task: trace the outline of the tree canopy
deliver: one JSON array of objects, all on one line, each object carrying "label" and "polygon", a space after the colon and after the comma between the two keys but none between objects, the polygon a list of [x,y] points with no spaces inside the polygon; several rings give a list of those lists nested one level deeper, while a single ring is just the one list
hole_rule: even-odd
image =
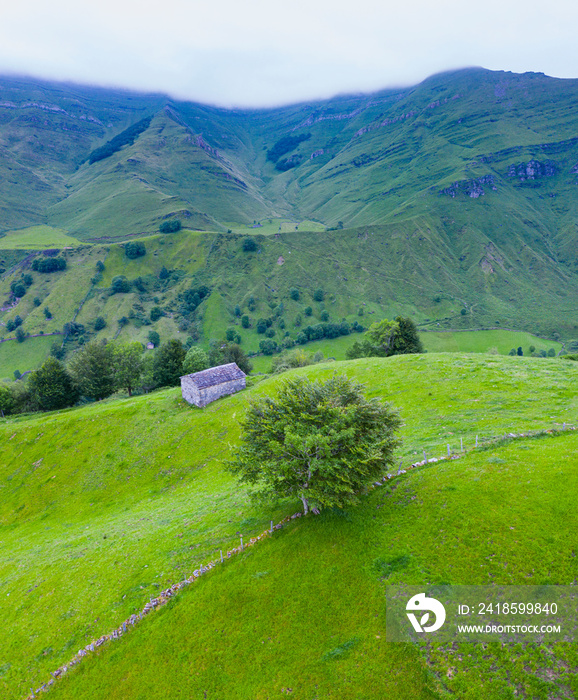
[{"label": "tree canopy", "polygon": [[141,343],[137,342],[130,342],[128,343],[112,344],[112,359],[114,370],[115,389],[125,389],[130,397],[137,384],[143,371],[143,347]]},{"label": "tree canopy", "polygon": [[96,400],[104,399],[115,392],[115,381],[112,357],[112,347],[101,342],[94,340],[75,353],[69,364],[69,371],[80,388],[81,393],[88,398]]},{"label": "tree canopy", "polygon": [[366,332],[364,340],[354,343],[346,352],[347,359],[353,359],[361,357],[386,357],[399,354],[424,353],[424,350],[416,326],[409,317],[397,316],[393,322],[387,319],[372,324]]},{"label": "tree canopy", "polygon": [[40,409],[47,411],[62,409],[75,404],[79,397],[79,389],[62,363],[54,357],[49,357],[38,370],[32,373],[28,381],[28,387]]},{"label": "tree canopy", "polygon": [[178,386],[180,382],[180,378],[183,374],[183,365],[186,354],[184,347],[180,340],[171,339],[167,343],[163,344],[155,354],[153,368],[153,375],[155,386],[159,387],[168,386]]},{"label": "tree canopy", "polygon": [[283,497],[298,498],[302,501],[305,515],[313,507],[343,506],[357,501],[358,491],[386,473],[393,460],[394,450],[399,443],[394,432],[402,425],[398,414],[392,407],[375,399],[365,399],[363,387],[344,376],[335,376],[325,382],[314,382],[302,377],[290,379],[283,383],[276,398],[263,398],[252,401],[242,424],[241,444],[234,461],[229,462],[228,468],[241,482],[249,484],[257,498],[273,499]]}]

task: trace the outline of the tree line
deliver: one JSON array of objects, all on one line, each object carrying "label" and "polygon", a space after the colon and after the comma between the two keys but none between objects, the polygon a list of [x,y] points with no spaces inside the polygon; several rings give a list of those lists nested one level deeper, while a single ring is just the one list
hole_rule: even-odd
[{"label": "tree line", "polygon": [[126,392],[130,397],[134,392],[147,393],[158,388],[178,386],[182,375],[200,371],[213,366],[234,362],[247,374],[253,369],[241,348],[237,344],[227,342],[213,343],[208,354],[196,345],[187,350],[180,340],[173,339],[165,343],[153,353],[145,353],[143,346],[140,342],[110,342],[93,340],[78,350],[66,364],[51,355],[38,370],[32,372],[26,377],[8,384],[0,384],[0,414],[4,416],[13,413],[57,410],[73,406],[81,402],[102,400],[118,392]]}]

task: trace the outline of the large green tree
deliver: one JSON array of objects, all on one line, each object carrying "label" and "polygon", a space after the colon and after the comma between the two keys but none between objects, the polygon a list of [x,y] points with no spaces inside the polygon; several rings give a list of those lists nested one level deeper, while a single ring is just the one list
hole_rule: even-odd
[{"label": "large green tree", "polygon": [[209,358],[203,349],[198,346],[193,346],[187,351],[183,365],[183,373],[188,374],[195,373],[207,369],[209,366]]},{"label": "large green tree", "polygon": [[80,389],[82,395],[95,400],[102,400],[115,392],[115,378],[112,346],[99,341],[93,340],[75,353],[69,364],[70,373]]},{"label": "large green tree", "polygon": [[15,403],[13,395],[9,387],[3,384],[0,384],[0,415],[3,417],[13,411]]},{"label": "large green tree", "polygon": [[341,506],[356,502],[359,491],[384,474],[393,462],[394,449],[399,443],[394,434],[401,424],[398,414],[392,407],[375,399],[367,400],[363,393],[363,387],[344,376],[335,376],[325,382],[312,382],[302,377],[291,379],[283,383],[276,398],[263,398],[252,401],[242,424],[241,444],[233,461],[229,462],[228,469],[243,482],[253,487],[253,495],[262,498],[292,497],[301,499],[305,515],[312,507]]},{"label": "large green tree", "polygon": [[361,357],[386,357],[399,354],[424,353],[424,349],[419,337],[417,329],[412,320],[408,317],[397,316],[393,321],[386,319],[372,324],[367,331],[362,342],[356,341],[346,352],[347,359],[353,359]]},{"label": "large green tree", "polygon": [[162,345],[155,353],[153,368],[153,378],[156,387],[171,386],[179,386],[180,378],[183,374],[183,365],[186,354],[184,347],[180,340],[176,340],[172,339]]},{"label": "large green tree", "polygon": [[143,371],[144,361],[142,344],[138,342],[132,342],[128,343],[112,343],[112,357],[114,368],[115,389],[123,389],[127,391],[129,396],[132,396],[132,392],[137,385]]},{"label": "large green tree", "polygon": [[226,341],[212,342],[209,354],[209,362],[210,366],[215,366],[232,363],[234,362],[245,374],[249,374],[253,368],[252,364],[241,347],[236,343],[230,343]]},{"label": "large green tree", "polygon": [[28,388],[41,410],[49,411],[61,409],[74,405],[79,397],[79,390],[66,368],[59,360],[50,356],[37,371],[32,372],[28,380]]}]

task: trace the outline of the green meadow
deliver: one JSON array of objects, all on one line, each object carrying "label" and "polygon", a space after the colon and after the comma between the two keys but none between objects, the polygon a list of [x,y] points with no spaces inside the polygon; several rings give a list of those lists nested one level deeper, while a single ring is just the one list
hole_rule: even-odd
[{"label": "green meadow", "polygon": [[0,250],[21,249],[27,250],[74,247],[81,245],[81,241],[70,235],[64,229],[51,227],[46,225],[38,225],[23,229],[7,231],[0,236]]},{"label": "green meadow", "polygon": [[[104,648],[54,686],[54,697],[204,697],[251,698],[283,697],[288,687],[299,698],[359,698],[403,697],[432,698],[461,681],[461,675],[447,679],[444,665],[462,669],[472,680],[468,698],[500,697],[514,660],[522,686],[543,660],[488,652],[469,670],[440,649],[428,660],[418,651],[385,647],[383,585],[392,581],[475,583],[490,580],[564,583],[573,581],[572,532],[576,525],[572,505],[576,477],[568,466],[576,454],[575,432],[560,437],[510,441],[456,460],[413,471],[362,498],[360,507],[297,522],[205,577],[163,610],[150,616],[122,640]],[[10,418],[0,422],[0,616],[4,623],[0,641],[0,688],[6,697],[20,697],[47,680],[80,649],[141,609],[149,597],[238,543],[239,533],[248,539],[299,508],[295,502],[256,506],[222,467],[238,443],[239,423],[248,397],[272,393],[286,375],[262,379],[246,391],[216,402],[202,411],[185,405],[177,388],[129,399],[116,399],[58,413]],[[549,359],[435,354],[325,363],[293,371],[318,379],[342,371],[364,383],[367,393],[397,405],[404,421],[398,458],[406,465],[419,458],[460,450],[460,437],[467,449],[507,433],[558,427],[578,422],[577,371],[575,363]],[[496,666],[494,695],[482,695],[484,672]],[[406,562],[392,578],[385,575],[396,560]],[[570,661],[558,649],[550,661],[559,665]],[[534,555],[551,543],[550,554]]]},{"label": "green meadow", "polygon": [[552,347],[557,354],[562,348],[562,343],[537,337],[529,333],[525,332],[506,330],[486,330],[483,331],[435,332],[422,332],[420,336],[425,348],[430,352],[479,352],[484,353],[495,348],[499,354],[508,354],[513,349],[522,348],[525,355],[530,355],[529,347],[533,345],[538,353],[542,350],[548,351]]},{"label": "green meadow", "polygon": [[14,371],[17,370],[22,373],[30,369],[35,369],[41,365],[44,360],[48,357],[51,347],[54,342],[61,342],[61,336],[44,336],[46,337],[29,338],[23,343],[19,343],[15,340],[10,340],[0,344],[0,381],[3,379],[14,379]]}]

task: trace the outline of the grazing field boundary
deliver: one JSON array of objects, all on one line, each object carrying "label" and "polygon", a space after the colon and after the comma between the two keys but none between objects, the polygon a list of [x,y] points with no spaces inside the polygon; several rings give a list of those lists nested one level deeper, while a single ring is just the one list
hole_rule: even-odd
[{"label": "grazing field boundary", "polygon": [[[271,520],[271,527],[258,535],[250,538],[248,543],[244,544],[241,536],[240,545],[228,550],[224,556],[221,550],[219,558],[195,569],[190,576],[164,590],[156,597],[151,597],[139,613],[133,614],[108,634],[103,635],[79,650],[71,660],[51,673],[52,677],[49,681],[27,695],[25,700],[33,700],[41,693],[49,690],[56,681],[77,665],[91,653],[106,643],[118,640],[150,613],[164,606],[182,590],[213,569],[219,564],[272,535],[273,531],[281,529],[289,522],[304,516],[300,511],[284,518],[275,526]],[[511,432],[479,441],[476,437],[476,446],[464,449],[461,438],[459,451],[455,451],[447,444],[447,454],[437,457],[428,457],[424,450],[424,459],[413,463],[404,469],[401,462],[397,471],[385,475],[381,481],[374,482],[370,489],[382,487],[389,481],[406,473],[410,470],[431,465],[443,461],[458,459],[470,452],[482,449],[487,449],[513,440],[533,438],[550,435],[554,436],[565,432],[578,430],[578,426],[564,423],[562,427],[515,433]],[[312,514],[319,515],[318,509],[312,509]]]}]

